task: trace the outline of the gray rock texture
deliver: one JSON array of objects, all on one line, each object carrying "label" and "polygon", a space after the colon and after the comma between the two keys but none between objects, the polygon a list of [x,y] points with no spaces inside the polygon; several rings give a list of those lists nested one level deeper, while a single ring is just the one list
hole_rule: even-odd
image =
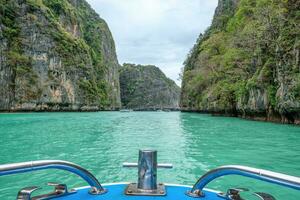
[{"label": "gray rock texture", "polygon": [[298,14],[300,7],[300,1],[296,0],[284,1],[274,1],[268,0],[264,1],[226,0],[219,0],[212,24],[204,34],[200,34],[199,38],[186,59],[182,82],[181,109],[187,111],[194,111],[237,116],[253,119],[286,123],[300,124],[300,59],[299,55],[300,49],[300,18]]},{"label": "gray rock texture", "polygon": [[140,110],[158,110],[162,109],[171,110],[175,110],[179,109],[179,105],[180,89],[175,82],[165,76],[161,70],[158,67],[150,65],[144,65],[124,64],[120,70],[120,81],[121,93],[122,107],[127,109]]},{"label": "gray rock texture", "polygon": [[49,0],[36,1],[32,0],[0,0],[0,107],[0,111],[78,111],[101,110],[112,110],[120,108],[119,69],[113,38],[106,23],[98,15],[84,0],[63,0],[59,1]]}]

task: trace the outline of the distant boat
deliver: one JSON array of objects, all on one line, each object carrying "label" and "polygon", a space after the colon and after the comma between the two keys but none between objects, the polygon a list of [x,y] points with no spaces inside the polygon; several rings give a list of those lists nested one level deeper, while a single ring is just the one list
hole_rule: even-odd
[{"label": "distant boat", "polygon": [[[221,192],[211,189],[205,188],[209,183],[220,177],[228,175],[238,175],[283,186],[289,188],[300,190],[300,178],[270,171],[243,166],[233,165],[223,166],[209,171],[205,174],[195,183],[193,187],[182,185],[157,183],[157,168],[172,168],[172,164],[157,164],[157,151],[147,150],[140,150],[138,163],[123,163],[123,167],[138,167],[138,179],[137,183],[113,183],[101,185],[95,176],[85,169],[73,163],[59,160],[51,160],[35,161],[0,165],[0,176],[50,169],[58,169],[70,172],[77,175],[87,182],[89,186],[77,188],[69,190],[66,184],[54,183],[48,183],[49,186],[53,187],[54,191],[46,194],[34,194],[34,192],[40,188],[36,186],[31,186],[20,189],[17,195],[17,200],[47,200],[51,199],[60,200],[152,200],[206,200],[244,200],[242,194],[250,194],[258,200],[276,200],[272,195],[264,192],[252,192],[248,189],[242,187],[230,188],[225,192]],[[228,182],[228,185],[233,185],[233,182]],[[2,186],[6,183],[4,180]],[[252,179],[249,183],[253,183]],[[287,192],[286,196],[290,196]],[[285,193],[288,190],[283,190]]]},{"label": "distant boat", "polygon": [[120,112],[132,112],[134,110],[130,109],[121,109]]}]

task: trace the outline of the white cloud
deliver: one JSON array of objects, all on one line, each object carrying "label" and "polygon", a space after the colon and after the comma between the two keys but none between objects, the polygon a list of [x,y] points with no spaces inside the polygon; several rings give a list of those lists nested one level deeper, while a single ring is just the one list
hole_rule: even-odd
[{"label": "white cloud", "polygon": [[139,64],[152,64],[157,66],[179,85],[181,83],[177,79],[184,60],[187,54],[192,47],[200,33],[204,31],[210,25],[214,12],[218,0],[87,0],[96,11],[108,24],[112,32],[116,45],[118,57],[120,63],[129,62]]}]

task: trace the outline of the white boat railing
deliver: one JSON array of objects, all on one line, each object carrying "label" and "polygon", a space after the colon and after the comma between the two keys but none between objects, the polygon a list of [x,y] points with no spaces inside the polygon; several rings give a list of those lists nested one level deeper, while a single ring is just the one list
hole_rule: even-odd
[{"label": "white boat railing", "polygon": [[106,193],[106,189],[102,187],[100,183],[94,175],[87,170],[78,165],[75,164],[70,162],[59,160],[41,160],[39,161],[22,162],[20,163],[6,164],[0,165],[0,176],[29,172],[48,169],[58,169],[70,172],[77,175],[87,182],[91,187],[90,194],[101,194]]},{"label": "white boat railing", "polygon": [[204,195],[203,189],[207,184],[216,179],[222,176],[229,175],[238,175],[256,179],[275,184],[279,185],[298,190],[300,190],[300,178],[298,177],[288,175],[261,169],[253,168],[244,166],[234,165],[229,165],[227,166],[223,166],[212,170],[203,175],[196,183],[191,190],[187,192],[187,195],[195,197],[200,197]]}]

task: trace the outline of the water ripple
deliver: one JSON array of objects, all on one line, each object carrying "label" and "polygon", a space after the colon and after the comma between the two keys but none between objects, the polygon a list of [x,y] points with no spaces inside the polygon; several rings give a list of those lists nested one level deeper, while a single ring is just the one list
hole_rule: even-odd
[{"label": "water ripple", "polygon": [[[0,144],[0,163],[8,163],[42,159],[61,159],[77,163],[91,171],[102,182],[136,181],[137,170],[122,168],[122,162],[136,162],[138,150],[145,148],[157,149],[159,153],[159,162],[172,162],[175,168],[171,170],[162,169],[158,170],[159,181],[163,182],[185,184],[192,184],[205,172],[220,165],[237,164],[268,169],[293,175],[300,176],[300,128],[295,126],[248,121],[235,118],[215,117],[201,114],[173,112],[97,112],[93,113],[40,113],[0,114],[0,133],[1,137]],[[77,176],[55,170],[48,170],[44,172],[37,172],[0,178],[0,199],[14,199],[18,190],[23,187],[33,185],[42,185],[47,190],[45,183],[49,181],[55,181],[66,183],[72,187],[86,185]],[[244,178],[234,177],[228,177],[217,180],[209,186],[224,191],[231,186],[248,187],[260,191],[268,191],[278,198],[287,200],[300,199],[300,195],[291,190],[285,189]],[[285,196],[288,191],[289,197]]]}]

